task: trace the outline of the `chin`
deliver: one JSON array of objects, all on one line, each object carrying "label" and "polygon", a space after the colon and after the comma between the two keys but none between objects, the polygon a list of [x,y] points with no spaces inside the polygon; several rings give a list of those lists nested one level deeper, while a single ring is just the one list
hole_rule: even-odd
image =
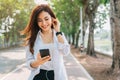
[{"label": "chin", "polygon": [[46,28],[48,29],[41,29],[44,31],[48,31],[50,29]]}]

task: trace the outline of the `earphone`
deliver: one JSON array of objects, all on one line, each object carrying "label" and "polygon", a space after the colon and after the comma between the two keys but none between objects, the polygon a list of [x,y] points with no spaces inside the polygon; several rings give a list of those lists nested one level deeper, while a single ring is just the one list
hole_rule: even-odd
[{"label": "earphone", "polygon": [[46,71],[46,76],[47,80],[49,80],[49,79],[47,75],[48,71]]}]

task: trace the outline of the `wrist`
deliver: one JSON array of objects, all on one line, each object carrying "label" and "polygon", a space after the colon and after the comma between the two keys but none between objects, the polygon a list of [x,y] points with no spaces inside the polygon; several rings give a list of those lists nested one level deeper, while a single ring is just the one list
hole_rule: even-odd
[{"label": "wrist", "polygon": [[41,61],[39,60],[37,60],[35,61],[37,66],[41,65]]},{"label": "wrist", "polygon": [[56,32],[56,36],[61,35],[62,35],[62,32],[58,31],[60,32]]},{"label": "wrist", "polygon": [[38,66],[38,61],[34,60],[36,61],[32,61],[30,64],[31,67],[34,68],[38,67],[39,65]]}]

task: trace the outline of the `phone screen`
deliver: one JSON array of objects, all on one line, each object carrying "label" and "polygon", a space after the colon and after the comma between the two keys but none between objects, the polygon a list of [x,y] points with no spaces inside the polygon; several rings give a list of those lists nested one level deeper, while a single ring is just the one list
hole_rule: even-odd
[{"label": "phone screen", "polygon": [[50,56],[50,54],[49,49],[40,49],[39,51],[42,58],[46,56]]}]

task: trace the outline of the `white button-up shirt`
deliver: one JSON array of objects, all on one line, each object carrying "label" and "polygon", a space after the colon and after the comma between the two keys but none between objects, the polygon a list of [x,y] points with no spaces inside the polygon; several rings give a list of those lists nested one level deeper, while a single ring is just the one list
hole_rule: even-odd
[{"label": "white button-up shirt", "polygon": [[[70,53],[70,44],[69,46],[68,42],[65,37],[64,34],[62,35],[64,40],[64,43],[62,43],[58,42],[58,40],[56,34],[54,33],[57,33],[53,30],[53,50],[54,48],[51,59],[53,62],[53,68],[55,76],[55,80],[68,80],[65,68],[63,59],[63,55],[66,55]],[[29,46],[26,47],[26,59],[27,65],[31,71],[31,73],[28,79],[29,80],[33,80],[34,76],[40,72],[41,66],[40,64],[40,66],[36,68],[32,68],[30,65],[31,62],[37,59],[36,55],[39,53],[39,49],[42,49],[43,47],[43,42],[41,36],[40,38],[41,31],[39,31],[36,38],[33,49],[34,49],[34,54],[32,54],[29,50]]]}]

